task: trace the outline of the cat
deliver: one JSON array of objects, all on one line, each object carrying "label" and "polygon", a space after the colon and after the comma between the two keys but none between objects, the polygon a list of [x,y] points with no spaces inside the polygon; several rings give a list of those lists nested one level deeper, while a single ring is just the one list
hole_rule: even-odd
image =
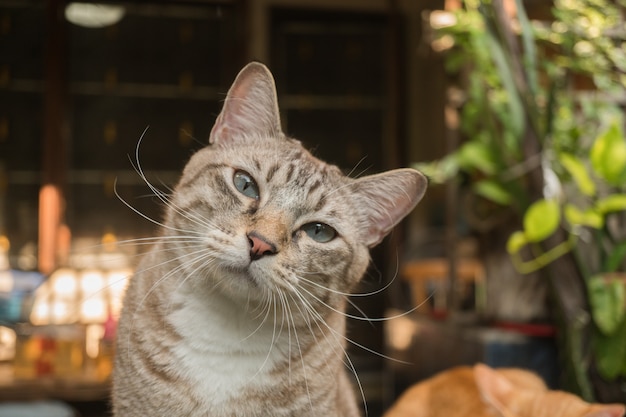
[{"label": "cat", "polygon": [[166,206],[165,221],[152,249],[144,256],[129,284],[118,328],[112,392],[113,415],[120,417],[149,416],[359,416],[362,408],[348,370],[355,371],[346,353],[346,299],[364,274],[369,262],[369,249],[379,243],[416,205],[427,189],[427,180],[421,173],[407,167],[355,179],[344,176],[338,168],[316,159],[297,141],[282,132],[273,76],[264,64],[253,62],[243,68],[230,88],[209,137],[210,144],[191,157],[170,197],[159,194]]},{"label": "cat", "polygon": [[384,417],[442,417],[446,416],[465,417],[624,417],[625,405],[614,404],[610,405],[590,404],[570,393],[548,389],[543,380],[533,373],[522,369],[493,369],[483,364],[478,364],[473,367],[466,366],[453,368],[438,374],[409,388],[384,415]]}]

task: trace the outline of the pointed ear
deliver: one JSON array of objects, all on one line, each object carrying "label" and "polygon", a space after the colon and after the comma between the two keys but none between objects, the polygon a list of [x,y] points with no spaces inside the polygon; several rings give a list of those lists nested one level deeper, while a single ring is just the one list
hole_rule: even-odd
[{"label": "pointed ear", "polygon": [[626,411],[626,406],[619,404],[611,404],[609,405],[594,405],[594,411],[585,415],[584,417],[623,417]]},{"label": "pointed ear", "polygon": [[495,370],[488,366],[483,364],[476,364],[474,367],[474,373],[475,381],[484,403],[492,406],[503,415],[507,415],[507,408],[515,389],[513,385],[510,381]]},{"label": "pointed ear", "polygon": [[369,248],[378,244],[405,216],[411,212],[424,195],[427,187],[427,180],[424,175],[414,169],[400,169],[364,177],[355,181],[354,188],[359,210],[364,219],[362,229],[362,237]]},{"label": "pointed ear", "polygon": [[222,144],[248,135],[257,136],[277,136],[281,135],[280,119],[276,91],[273,76],[266,66],[257,62],[252,62],[241,70],[229,90],[222,110],[218,117],[211,131],[209,143]]}]

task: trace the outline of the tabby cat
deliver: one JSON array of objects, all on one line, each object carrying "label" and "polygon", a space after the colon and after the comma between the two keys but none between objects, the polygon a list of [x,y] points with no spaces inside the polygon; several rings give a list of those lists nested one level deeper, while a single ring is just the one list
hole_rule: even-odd
[{"label": "tabby cat", "polygon": [[127,291],[119,324],[113,386],[113,408],[115,416],[356,416],[362,414],[347,368],[354,370],[345,352],[346,299],[364,273],[369,261],[368,249],[379,243],[415,206],[426,191],[426,177],[413,169],[401,169],[355,179],[343,175],[340,170],[313,157],[299,142],[282,133],[273,76],[263,64],[251,63],[240,72],[230,89],[209,138],[210,144],[191,158],[171,196],[162,198],[167,207],[159,238],[140,263]]},{"label": "tabby cat", "polygon": [[531,372],[520,369],[494,369],[482,364],[478,364],[473,367],[457,367],[434,376],[409,388],[383,417],[573,417],[624,417],[625,406],[616,404],[610,405],[590,404],[571,394],[561,391],[549,390],[541,379]]}]

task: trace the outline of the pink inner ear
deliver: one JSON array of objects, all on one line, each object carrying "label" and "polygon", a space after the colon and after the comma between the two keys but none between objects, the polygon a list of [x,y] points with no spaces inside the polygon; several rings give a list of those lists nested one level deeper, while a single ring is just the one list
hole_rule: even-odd
[{"label": "pink inner ear", "polygon": [[412,169],[399,169],[357,179],[354,188],[359,202],[359,210],[364,217],[363,239],[368,247],[372,247],[376,245],[411,211],[424,195],[427,187],[427,179],[420,173]]},{"label": "pink inner ear", "polygon": [[281,131],[279,114],[274,80],[269,70],[262,64],[254,62],[249,64],[241,70],[230,88],[224,103],[224,106],[214,125],[210,135],[210,143],[224,143],[239,137],[252,136],[279,136]]}]

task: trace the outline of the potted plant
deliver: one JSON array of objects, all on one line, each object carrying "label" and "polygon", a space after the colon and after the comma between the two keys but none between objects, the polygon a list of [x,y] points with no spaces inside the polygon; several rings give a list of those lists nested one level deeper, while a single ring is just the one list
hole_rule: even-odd
[{"label": "potted plant", "polygon": [[547,282],[556,305],[561,355],[570,388],[588,400],[625,402],[626,394],[618,387],[626,375],[626,140],[624,134],[624,108],[626,102],[626,27],[624,20],[626,0],[555,0],[551,20],[547,22],[529,21],[521,0],[511,2],[464,0],[461,8],[431,14],[433,43],[445,51],[446,70],[457,77],[464,96],[459,111],[460,119],[459,130],[467,140],[454,152],[437,161],[417,165],[437,184],[463,177],[464,188],[491,208],[492,213],[508,213],[503,217],[515,230],[500,228],[506,235],[506,247],[517,270],[522,274],[537,273]]}]

